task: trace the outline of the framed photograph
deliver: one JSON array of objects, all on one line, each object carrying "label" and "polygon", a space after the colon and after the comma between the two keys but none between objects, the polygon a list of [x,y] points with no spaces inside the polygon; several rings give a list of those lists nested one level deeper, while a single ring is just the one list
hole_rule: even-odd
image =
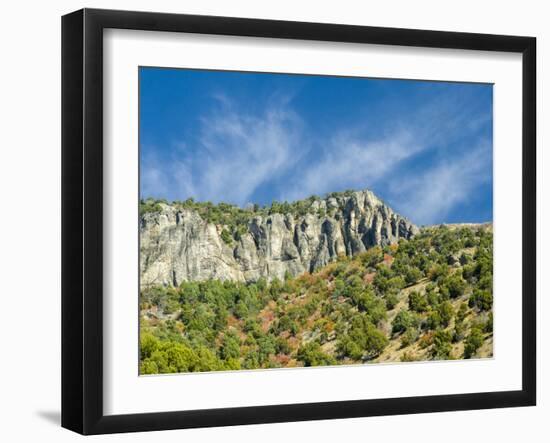
[{"label": "framed photograph", "polygon": [[535,38],[251,19],[83,9],[62,17],[62,426],[83,434],[93,434],[536,405],[536,242],[535,77],[536,43]]}]

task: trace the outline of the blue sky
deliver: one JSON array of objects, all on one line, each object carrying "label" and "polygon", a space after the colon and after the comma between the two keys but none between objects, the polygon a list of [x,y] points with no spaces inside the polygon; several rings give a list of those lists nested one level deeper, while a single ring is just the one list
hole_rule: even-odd
[{"label": "blue sky", "polygon": [[349,189],[370,189],[397,211],[418,224],[492,221],[492,154],[493,96],[492,85],[417,81],[151,68],[140,68],[140,193],[142,198],[150,197],[183,200],[191,196],[199,201],[228,202],[243,206],[249,203],[269,204],[273,200],[292,200]]}]

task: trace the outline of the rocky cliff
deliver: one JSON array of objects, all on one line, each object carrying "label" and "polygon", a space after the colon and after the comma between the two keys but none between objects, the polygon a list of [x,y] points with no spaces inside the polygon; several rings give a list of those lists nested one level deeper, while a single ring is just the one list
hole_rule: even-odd
[{"label": "rocky cliff", "polygon": [[262,277],[283,279],[287,272],[293,276],[322,267],[341,254],[353,255],[375,245],[384,245],[396,242],[401,238],[409,238],[418,232],[418,228],[406,219],[394,212],[369,190],[330,195],[323,199],[308,199],[306,213],[268,213],[273,211],[251,211],[239,236],[227,238],[227,231],[224,225],[210,222],[194,208],[160,203],[155,206],[155,210],[144,212],[140,217],[140,256],[141,286],[158,285],[178,285],[183,281],[214,279],[244,281],[255,281]]}]

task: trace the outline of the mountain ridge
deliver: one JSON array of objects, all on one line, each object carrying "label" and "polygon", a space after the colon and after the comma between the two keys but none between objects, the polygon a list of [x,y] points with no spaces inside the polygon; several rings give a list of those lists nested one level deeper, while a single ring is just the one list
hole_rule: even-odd
[{"label": "mountain ridge", "polygon": [[290,204],[274,202],[270,207],[249,211],[225,204],[197,203],[191,200],[175,203],[144,201],[140,210],[140,270],[142,287],[154,285],[177,286],[184,281],[216,279],[250,282],[263,278],[269,280],[311,272],[329,263],[340,255],[352,256],[376,245],[383,246],[395,243],[402,238],[408,239],[420,231],[418,227],[402,216],[396,213],[370,190],[332,193],[323,198],[313,197]]}]

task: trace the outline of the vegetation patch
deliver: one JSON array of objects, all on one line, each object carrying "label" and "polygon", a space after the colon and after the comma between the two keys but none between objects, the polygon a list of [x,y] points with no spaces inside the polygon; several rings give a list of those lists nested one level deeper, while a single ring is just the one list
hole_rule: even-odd
[{"label": "vegetation patch", "polygon": [[[492,272],[493,243],[491,227],[462,227],[454,229],[442,226],[424,229],[411,240],[401,240],[397,246],[375,247],[353,257],[343,256],[315,272],[268,282],[264,278],[252,283],[224,281],[184,282],[178,287],[155,287],[143,289],[140,295],[140,372],[144,374],[369,363],[385,361],[407,361],[486,357],[492,355]],[[249,217],[252,212],[229,205],[210,205],[188,201],[180,204],[203,212],[203,216],[226,226]],[[252,214],[284,212],[289,208],[253,208]],[[224,241],[232,242],[237,231],[227,228]],[[144,210],[153,211],[159,202],[144,202]],[[295,207],[296,214],[308,209]]]}]

